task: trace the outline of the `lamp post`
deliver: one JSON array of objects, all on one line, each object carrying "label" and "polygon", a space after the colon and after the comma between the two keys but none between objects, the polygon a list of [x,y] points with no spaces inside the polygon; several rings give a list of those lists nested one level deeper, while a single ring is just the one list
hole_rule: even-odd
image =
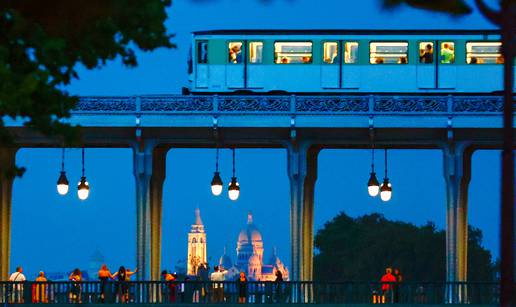
[{"label": "lamp post", "polygon": [[82,176],[78,184],[78,196],[80,200],[85,200],[88,198],[90,189],[89,184],[86,180],[85,173],[85,166],[84,168],[85,162],[85,150],[86,149],[82,148]]},{"label": "lamp post", "polygon": [[377,179],[374,167],[374,142],[372,145],[372,153],[371,166],[371,170],[370,177],[368,183],[368,192],[371,197],[376,197],[378,194],[380,189],[378,179]]},{"label": "lamp post", "polygon": [[233,147],[232,151],[233,161],[233,167],[232,176],[233,174],[228,190],[228,195],[231,200],[235,201],[239,198],[240,190],[239,184],[236,177],[235,172],[235,150]]},{"label": "lamp post", "polygon": [[217,146],[216,151],[216,170],[215,170],[213,178],[211,182],[211,190],[213,195],[215,196],[219,196],[222,192],[223,188],[223,184],[219,171],[219,149]]},{"label": "lamp post", "polygon": [[388,172],[387,155],[387,149],[385,149],[385,176],[382,184],[380,188],[380,196],[382,201],[386,202],[390,200],[392,196],[392,186],[390,182],[389,181],[387,173]]},{"label": "lamp post", "polygon": [[57,183],[57,191],[59,195],[65,195],[68,193],[69,187],[69,183],[67,179],[65,170],[64,166],[64,162],[65,148],[62,148],[62,154],[61,169],[59,177]]}]

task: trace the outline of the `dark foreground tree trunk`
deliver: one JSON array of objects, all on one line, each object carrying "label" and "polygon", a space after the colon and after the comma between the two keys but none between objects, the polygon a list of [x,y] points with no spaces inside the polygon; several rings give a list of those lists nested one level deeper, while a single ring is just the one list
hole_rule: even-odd
[{"label": "dark foreground tree trunk", "polygon": [[504,112],[503,121],[504,125],[503,134],[502,173],[501,220],[501,281],[500,305],[504,307],[507,306],[515,306],[514,295],[514,277],[515,273],[514,268],[515,231],[514,222],[515,219],[514,214],[514,173],[513,140],[514,136],[513,123],[513,104],[514,102],[513,95],[515,44],[515,27],[516,5],[515,1],[509,0],[502,1],[501,23],[504,63]]}]

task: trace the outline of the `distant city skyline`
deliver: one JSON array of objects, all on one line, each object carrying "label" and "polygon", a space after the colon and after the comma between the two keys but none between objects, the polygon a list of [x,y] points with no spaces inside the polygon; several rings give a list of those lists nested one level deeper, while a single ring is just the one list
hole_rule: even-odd
[{"label": "distant city skyline", "polygon": [[[60,198],[55,190],[60,164],[60,149],[21,149],[17,156],[17,164],[27,167],[27,173],[14,183],[11,269],[22,264],[30,275],[40,271],[68,271],[88,264],[88,258],[98,247],[113,271],[120,265],[135,267],[135,186],[132,168],[132,153],[130,149],[86,149],[86,175],[91,185],[91,197],[83,203],[77,199],[75,185],[80,175],[80,151],[74,148],[66,151],[66,168],[70,185],[69,195]],[[196,30],[252,28],[290,28],[294,29],[355,28],[369,29],[388,28],[414,29],[429,28],[493,28],[477,13],[458,19],[439,14],[404,8],[390,12],[380,9],[380,0],[354,2],[352,6],[343,1],[329,0],[323,5],[313,5],[313,0],[273,1],[266,5],[261,1],[178,1],[173,3],[167,24],[179,48],[150,53],[138,52],[139,67],[134,69],[123,68],[119,58],[102,69],[89,71],[79,68],[80,78],[67,88],[71,93],[79,95],[124,95],[178,93],[187,82],[186,67],[187,52],[190,46],[190,32]],[[226,191],[219,197],[212,197],[209,186],[214,169],[215,153],[214,149],[172,149],[167,155],[167,171],[163,194],[163,268],[172,270],[177,261],[185,258],[186,235],[193,219],[193,211],[197,206],[202,210],[204,222],[209,233],[208,255],[215,261],[222,255],[224,245],[230,246],[235,240],[247,212],[251,210],[260,223],[267,251],[274,246],[290,246],[289,191],[285,149],[237,149],[237,173],[242,189],[241,198],[235,202],[228,201]],[[315,232],[341,211],[353,217],[378,211],[389,219],[405,221],[420,225],[432,220],[442,230],[445,226],[446,197],[442,167],[442,153],[437,150],[391,150],[389,156],[389,173],[394,189],[392,202],[384,203],[367,195],[366,185],[370,166],[370,150],[322,150],[319,159],[319,171],[315,195]],[[500,165],[498,151],[482,151],[474,154],[469,199],[469,223],[483,230],[485,246],[497,257],[498,253],[499,195]],[[226,187],[230,174],[230,152],[224,149],[221,153],[221,174]],[[290,250],[279,249],[282,258],[290,268]],[[383,172],[383,158],[376,160],[379,175]]]}]

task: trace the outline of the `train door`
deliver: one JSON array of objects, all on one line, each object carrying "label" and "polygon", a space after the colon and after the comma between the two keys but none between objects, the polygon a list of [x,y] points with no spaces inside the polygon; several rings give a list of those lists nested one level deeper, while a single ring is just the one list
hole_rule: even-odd
[{"label": "train door", "polygon": [[418,88],[427,89],[433,89],[437,88],[437,84],[436,53],[435,51],[436,43],[435,41],[422,41],[418,43],[418,58],[416,59],[417,63],[416,67],[417,71],[416,73],[417,77],[417,84]]},{"label": "train door", "polygon": [[340,53],[341,42],[337,41],[328,41],[323,43],[323,51],[321,69],[321,76],[320,80],[322,88],[327,89],[336,89],[340,88],[341,82],[341,75],[342,63]]},{"label": "train door", "polygon": [[345,89],[357,89],[360,87],[361,75],[361,70],[358,60],[358,54],[359,43],[356,41],[347,41],[342,43],[343,47],[344,57],[344,63],[341,63],[341,87]]},{"label": "train door", "polygon": [[208,41],[196,41],[196,54],[195,77],[195,88],[207,88],[208,86],[209,73],[208,54]]},{"label": "train door", "polygon": [[227,43],[227,50],[226,73],[226,84],[227,88],[239,89],[240,88],[245,88],[246,61],[246,41],[231,41]]},{"label": "train door", "polygon": [[263,42],[259,41],[250,41],[247,46],[248,56],[248,61],[246,67],[247,71],[245,76],[247,84],[246,85],[247,88],[264,88],[264,77],[263,54],[263,50],[264,46]]},{"label": "train door", "polygon": [[457,68],[454,64],[455,58],[455,45],[453,41],[438,41],[439,54],[439,58],[437,61],[437,87],[440,89],[453,89],[456,87],[457,77]]}]

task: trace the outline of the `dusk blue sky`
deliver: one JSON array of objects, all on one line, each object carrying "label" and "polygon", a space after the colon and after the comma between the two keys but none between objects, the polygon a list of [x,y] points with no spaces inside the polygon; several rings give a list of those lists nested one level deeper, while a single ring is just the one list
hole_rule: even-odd
[{"label": "dusk blue sky", "polygon": [[[58,197],[55,186],[60,166],[60,149],[21,149],[17,156],[17,163],[28,168],[26,174],[14,183],[11,268],[23,264],[31,278],[36,271],[58,272],[69,271],[76,267],[87,268],[90,255],[99,248],[112,270],[121,265],[135,267],[135,182],[133,174],[132,153],[130,149],[86,149],[86,174],[91,186],[91,198],[81,203],[76,197],[76,182],[80,177],[80,149],[68,149],[66,155],[66,168],[72,192],[64,197]],[[181,87],[186,85],[186,61],[192,30],[253,28],[258,29],[417,29],[437,28],[448,29],[470,29],[493,28],[478,12],[463,18],[451,18],[444,15],[405,8],[392,11],[381,10],[380,1],[305,0],[264,2],[247,0],[193,1],[178,0],[170,7],[167,25],[179,48],[138,54],[139,67],[133,69],[125,68],[118,59],[99,70],[87,71],[79,68],[80,80],[74,81],[68,88],[71,93],[79,95],[127,95],[180,93]],[[186,258],[187,233],[194,220],[194,209],[199,206],[208,235],[208,251],[212,265],[221,256],[225,245],[234,260],[238,232],[245,224],[248,210],[252,210],[254,219],[264,238],[266,260],[275,245],[282,260],[290,266],[289,188],[285,151],[280,149],[237,149],[237,173],[242,191],[238,202],[229,201],[225,193],[219,198],[211,196],[209,184],[213,174],[215,151],[210,149],[172,149],[167,156],[167,177],[163,191],[163,267],[172,271],[177,260]],[[440,229],[445,227],[445,193],[441,152],[437,150],[394,150],[389,152],[389,173],[394,191],[392,200],[387,203],[368,197],[366,185],[369,174],[370,152],[366,150],[323,150],[319,157],[319,172],[315,195],[315,231],[341,211],[352,216],[378,212],[389,218],[421,225],[432,220]],[[469,195],[469,222],[484,232],[484,244],[494,255],[498,256],[500,165],[498,151],[475,152]],[[230,180],[231,153],[224,149],[221,153],[221,170],[224,182]],[[383,159],[377,159],[378,172],[383,174]]]}]

